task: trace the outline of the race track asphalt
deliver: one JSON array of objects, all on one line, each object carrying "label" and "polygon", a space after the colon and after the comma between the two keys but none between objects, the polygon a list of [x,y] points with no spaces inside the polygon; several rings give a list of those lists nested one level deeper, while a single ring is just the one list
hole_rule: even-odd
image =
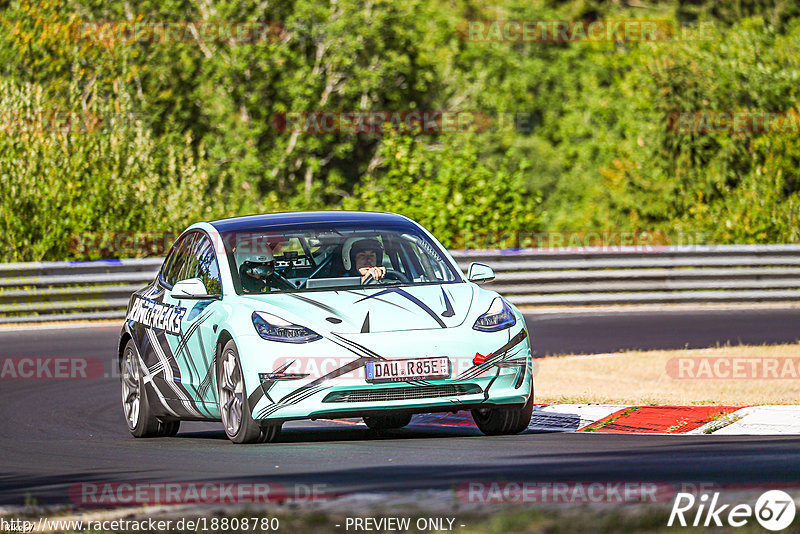
[{"label": "race track asphalt", "polygon": [[[263,445],[236,446],[228,442],[219,424],[185,422],[176,438],[139,440],[129,437],[120,408],[118,379],[108,376],[90,380],[4,379],[0,381],[0,504],[23,504],[27,497],[43,504],[76,503],[69,489],[86,482],[135,482],[196,481],[279,482],[288,488],[322,484],[332,493],[449,489],[462,482],[478,480],[667,482],[674,484],[714,483],[723,485],[800,484],[800,436],[777,437],[618,435],[583,433],[533,433],[503,437],[483,437],[473,428],[432,428],[419,425],[377,436],[363,427],[324,421],[287,423],[279,442]],[[526,316],[538,355],[609,352],[626,349],[701,347],[722,344],[792,342],[800,337],[797,310],[708,311]],[[59,356],[101,358],[110,372],[118,331],[117,327],[72,327],[42,330],[0,331],[0,358],[31,356]]]}]

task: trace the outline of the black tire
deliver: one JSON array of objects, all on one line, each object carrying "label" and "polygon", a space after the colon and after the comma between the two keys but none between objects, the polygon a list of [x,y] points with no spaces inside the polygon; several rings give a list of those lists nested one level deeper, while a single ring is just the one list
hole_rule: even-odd
[{"label": "black tire", "polygon": [[[120,360],[120,376],[123,389],[123,397],[125,393],[125,383],[126,377],[138,385],[138,416],[134,426],[128,418],[128,414],[123,407],[130,432],[134,437],[141,438],[176,436],[180,426],[180,421],[162,421],[155,416],[150,406],[138,361],[137,353],[132,340],[128,340]],[[126,362],[130,363],[130,369],[126,369]],[[131,377],[131,371],[136,375]]]},{"label": "black tire", "polygon": [[176,436],[179,430],[180,426],[180,420],[174,420],[172,421],[162,422],[163,427],[161,435],[165,437],[172,437]]},{"label": "black tire", "polygon": [[[217,385],[218,397],[223,425],[227,436],[233,443],[240,444],[261,442],[271,437],[269,432],[262,434],[262,428],[252,417],[244,383],[237,347],[233,340],[229,340],[223,348],[217,363]],[[236,367],[230,373],[232,381],[226,381],[222,375],[226,375],[225,362]],[[228,403],[240,405],[240,415],[238,409],[231,413],[230,409],[225,407]],[[236,380],[241,381],[242,392],[237,395],[236,390],[238,386]]]},{"label": "black tire", "polygon": [[486,435],[512,435],[517,434],[525,430],[529,426],[532,415],[533,407],[533,394],[531,394],[528,400],[522,407],[506,408],[495,408],[473,409],[471,412],[474,420],[479,430]]},{"label": "black tire", "polygon": [[259,443],[270,443],[276,441],[281,432],[282,428],[282,424],[269,424],[261,427],[261,434],[259,438]]},{"label": "black tire", "polygon": [[412,416],[411,414],[390,414],[392,415],[378,416],[367,416],[363,417],[364,423],[372,430],[380,431],[385,430],[389,430],[402,428],[406,426],[410,423]]}]

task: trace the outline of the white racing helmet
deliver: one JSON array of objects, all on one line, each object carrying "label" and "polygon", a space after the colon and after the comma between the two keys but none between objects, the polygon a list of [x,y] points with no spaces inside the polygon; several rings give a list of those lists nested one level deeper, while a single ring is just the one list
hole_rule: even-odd
[{"label": "white racing helmet", "polygon": [[355,257],[357,253],[366,250],[371,250],[376,253],[377,261],[376,266],[380,266],[383,261],[383,248],[380,242],[374,238],[369,238],[359,237],[357,238],[347,238],[343,244],[342,253],[342,259],[345,270],[350,272],[355,264]]},{"label": "white racing helmet", "polygon": [[266,242],[256,239],[246,239],[237,242],[234,253],[240,272],[256,277],[264,277],[270,275],[274,272],[274,256],[272,250]]}]

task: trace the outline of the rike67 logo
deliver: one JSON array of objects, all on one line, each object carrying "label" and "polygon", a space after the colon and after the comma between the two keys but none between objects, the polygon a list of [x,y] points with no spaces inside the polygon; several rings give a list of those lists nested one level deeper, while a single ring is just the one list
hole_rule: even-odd
[{"label": "rike67 logo", "polygon": [[679,525],[685,527],[690,525],[696,527],[722,526],[739,527],[746,525],[754,517],[763,528],[773,531],[779,531],[791,526],[796,514],[796,506],[792,497],[786,492],[779,490],[770,490],[761,495],[756,502],[754,507],[748,504],[719,504],[720,492],[715,492],[711,497],[705,492],[698,497],[690,493],[678,493],[668,521],[667,526]]}]

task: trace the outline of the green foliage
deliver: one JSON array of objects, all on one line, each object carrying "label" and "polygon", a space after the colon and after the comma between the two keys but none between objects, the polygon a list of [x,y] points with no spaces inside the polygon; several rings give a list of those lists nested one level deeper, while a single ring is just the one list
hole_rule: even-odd
[{"label": "green foliage", "polygon": [[[631,99],[639,109],[649,109],[646,115],[662,128],[657,129],[635,120],[627,121],[629,132],[642,140],[641,146],[631,143],[620,144],[618,152],[621,163],[606,173],[616,190],[604,198],[611,210],[627,212],[629,216],[653,226],[670,227],[686,232],[693,231],[705,234],[711,242],[728,243],[796,242],[800,240],[797,209],[800,204],[800,176],[798,172],[799,131],[732,133],[728,131],[714,133],[676,132],[664,128],[672,110],[739,111],[798,113],[800,61],[792,51],[800,44],[800,26],[794,24],[784,35],[758,17],[745,20],[727,31],[718,40],[669,44],[648,52],[642,69],[629,73],[626,78],[631,87],[637,87],[644,97],[639,100]],[[627,199],[627,205],[621,205],[618,199]]]},{"label": "green foliage", "polygon": [[[195,156],[189,136],[181,146],[159,146],[140,118],[131,110],[129,98],[123,92],[110,102],[94,98],[86,109],[71,110],[47,99],[39,86],[0,81],[0,109],[4,109],[5,132],[0,138],[0,243],[6,261],[37,260],[74,257],[75,251],[69,248],[83,233],[134,230],[179,232],[192,221],[221,215],[222,209],[212,200],[223,198],[221,187],[208,176],[202,149]],[[98,259],[90,250],[83,258]]]},{"label": "green foliage", "polygon": [[[800,8],[789,1],[743,0],[733,3],[687,0],[643,4],[597,0],[504,0],[500,2],[393,0],[301,2],[146,0],[134,4],[91,0],[15,0],[0,3],[0,217],[2,261],[97,258],[100,253],[70,250],[70,239],[84,232],[177,232],[195,220],[281,210],[310,209],[369,209],[399,212],[420,221],[449,246],[464,246],[463,236],[483,232],[590,231],[700,233],[716,243],[799,242],[800,146],[797,133],[681,133],[667,129],[670,114],[684,110],[798,112],[800,65]],[[360,110],[470,110],[507,117],[522,113],[534,119],[530,129],[498,128],[479,134],[292,133],[279,127],[281,114],[293,111],[355,111]],[[653,19],[704,25],[684,31],[671,42],[472,42],[465,38],[465,20]],[[133,43],[86,32],[86,21],[193,21],[277,21],[286,29],[252,43],[191,39]],[[86,132],[62,132],[39,126],[28,130],[5,122],[65,111],[79,117],[102,117],[102,125]]]},{"label": "green foliage", "polygon": [[345,199],[343,206],[347,209],[378,211],[396,211],[421,223],[446,246],[461,246],[474,234],[491,233],[495,235],[516,231],[537,231],[541,229],[538,208],[541,198],[535,193],[527,191],[521,186],[521,177],[526,168],[491,170],[478,159],[472,138],[463,139],[452,135],[444,145],[431,147],[415,137],[389,134],[382,145],[380,166],[357,187],[353,196]]}]

